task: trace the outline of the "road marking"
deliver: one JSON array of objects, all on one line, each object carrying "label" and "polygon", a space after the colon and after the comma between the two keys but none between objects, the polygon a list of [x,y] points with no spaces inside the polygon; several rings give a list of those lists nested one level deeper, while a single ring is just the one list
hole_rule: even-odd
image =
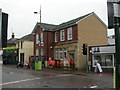
[{"label": "road marking", "polygon": [[4,83],[0,84],[0,86],[12,84],[14,84],[27,81],[31,81],[40,79],[47,78],[60,77],[65,76],[69,76],[73,74],[66,74],[68,75],[63,75],[51,76],[52,77],[48,76],[50,77],[45,77],[37,78],[27,79],[15,81]]},{"label": "road marking", "polygon": [[99,86],[92,86],[89,88],[97,88]]}]

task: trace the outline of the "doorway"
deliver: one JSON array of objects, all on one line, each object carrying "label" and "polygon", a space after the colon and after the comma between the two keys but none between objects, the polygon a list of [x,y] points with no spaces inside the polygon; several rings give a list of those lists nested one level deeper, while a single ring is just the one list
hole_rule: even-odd
[{"label": "doorway", "polygon": [[69,55],[70,59],[72,59],[74,62],[74,53],[70,53]]},{"label": "doorway", "polygon": [[24,53],[20,53],[20,61],[24,63]]}]

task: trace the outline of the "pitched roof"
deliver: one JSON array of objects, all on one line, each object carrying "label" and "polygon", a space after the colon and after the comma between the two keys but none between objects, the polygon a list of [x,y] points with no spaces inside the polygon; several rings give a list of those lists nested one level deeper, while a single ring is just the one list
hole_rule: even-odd
[{"label": "pitched roof", "polygon": [[18,38],[9,38],[11,39],[7,40],[7,43],[10,44],[15,43],[16,40],[18,40]]},{"label": "pitched roof", "polygon": [[19,39],[19,41],[33,41],[34,39],[33,34],[29,34],[27,35],[26,35]]},{"label": "pitched roof", "polygon": [[77,23],[75,22],[77,22],[82,19],[88,16],[94,12],[90,13],[86,15],[82,16],[72,20],[59,24],[55,29],[55,30],[59,30],[73,25]]},{"label": "pitched roof", "polygon": [[40,27],[39,26],[43,29],[47,30],[48,31],[52,31],[58,26],[56,25],[44,23],[38,23],[38,21],[33,31],[32,32],[32,33],[36,32],[36,27]]},{"label": "pitched roof", "polygon": [[44,29],[49,31],[53,31],[57,26],[57,25],[50,24],[42,23],[37,24],[40,26]]},{"label": "pitched roof", "polygon": [[[44,29],[48,31],[54,31],[66,28],[76,24],[78,24],[76,23],[83,19],[89,16],[89,15],[93,15],[93,14],[100,20],[103,25],[107,27],[103,21],[93,12],[85,15],[72,20],[62,23],[58,25],[49,24],[43,23],[37,23],[35,27],[38,25],[39,26]],[[35,28],[34,27],[33,34],[35,32]]]}]

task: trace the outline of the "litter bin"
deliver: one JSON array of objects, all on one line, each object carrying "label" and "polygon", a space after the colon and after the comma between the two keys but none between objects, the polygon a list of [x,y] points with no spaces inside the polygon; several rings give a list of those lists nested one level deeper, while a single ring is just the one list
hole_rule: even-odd
[{"label": "litter bin", "polygon": [[35,61],[32,61],[32,69],[35,70]]},{"label": "litter bin", "polygon": [[35,70],[42,70],[42,61],[35,61]]}]

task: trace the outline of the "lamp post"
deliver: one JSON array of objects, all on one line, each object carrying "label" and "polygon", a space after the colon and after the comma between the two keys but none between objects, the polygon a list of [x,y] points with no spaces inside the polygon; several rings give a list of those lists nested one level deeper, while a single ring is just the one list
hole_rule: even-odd
[{"label": "lamp post", "polygon": [[[41,4],[40,6],[40,11],[38,12],[34,12],[34,14],[39,14],[40,16],[40,25],[41,23]],[[40,52],[39,50],[40,54],[40,61],[41,59],[41,31],[40,33],[40,43],[39,41],[40,45]]]}]

